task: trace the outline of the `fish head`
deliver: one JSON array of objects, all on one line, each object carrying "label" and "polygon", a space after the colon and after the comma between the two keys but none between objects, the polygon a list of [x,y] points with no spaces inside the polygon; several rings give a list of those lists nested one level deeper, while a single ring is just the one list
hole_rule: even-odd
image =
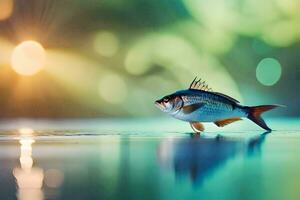
[{"label": "fish head", "polygon": [[183,102],[180,96],[174,95],[167,95],[160,99],[155,101],[155,106],[159,108],[162,111],[168,113],[173,113],[175,112],[182,107],[183,103]]}]

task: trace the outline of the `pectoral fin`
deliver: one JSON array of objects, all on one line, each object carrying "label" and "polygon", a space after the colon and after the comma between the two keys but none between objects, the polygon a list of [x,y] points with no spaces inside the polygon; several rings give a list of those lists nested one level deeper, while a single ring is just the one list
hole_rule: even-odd
[{"label": "pectoral fin", "polygon": [[200,122],[190,122],[191,127],[195,132],[200,133],[198,132],[203,132],[204,131],[204,127],[202,123]]},{"label": "pectoral fin", "polygon": [[229,118],[227,119],[226,119],[214,122],[218,127],[222,127],[234,122],[241,120],[243,119],[239,118]]},{"label": "pectoral fin", "polygon": [[204,105],[204,103],[198,103],[194,104],[185,106],[182,107],[182,110],[184,114],[189,114],[193,112],[198,109]]}]

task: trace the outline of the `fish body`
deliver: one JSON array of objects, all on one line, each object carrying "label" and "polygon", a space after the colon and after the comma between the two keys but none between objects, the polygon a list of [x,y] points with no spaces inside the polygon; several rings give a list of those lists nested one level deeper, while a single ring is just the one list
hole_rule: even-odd
[{"label": "fish body", "polygon": [[221,93],[211,91],[205,83],[205,82],[196,81],[196,77],[188,89],[175,92],[160,99],[155,102],[156,106],[164,112],[165,112],[177,119],[189,122],[195,132],[199,132],[205,130],[201,122],[212,122],[219,126],[224,126],[244,118],[248,118],[264,129],[269,131],[271,130],[260,116],[264,112],[270,110],[279,106],[280,105],[269,105],[253,106],[253,107],[241,105],[239,101],[231,97]]},{"label": "fish body", "polygon": [[[247,113],[243,106],[239,105],[231,100],[217,94],[210,92],[203,91],[197,90],[180,90],[171,95],[177,95],[181,96],[183,102],[183,106],[175,112],[170,113],[173,117],[181,120],[189,122],[193,121],[198,122],[196,121],[205,122],[214,122],[220,120],[229,118],[242,117],[246,117]],[[188,112],[183,108],[190,105],[192,110],[193,105],[198,105],[198,108],[193,110],[193,112]]]}]

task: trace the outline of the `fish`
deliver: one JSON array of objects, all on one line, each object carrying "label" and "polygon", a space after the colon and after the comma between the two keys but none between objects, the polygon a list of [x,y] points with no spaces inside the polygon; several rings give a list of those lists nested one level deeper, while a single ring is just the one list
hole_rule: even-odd
[{"label": "fish", "polygon": [[243,105],[236,99],[220,92],[215,92],[210,88],[206,82],[196,78],[191,83],[188,89],[180,90],[165,96],[160,99],[155,101],[155,106],[159,108],[162,112],[166,113],[175,118],[189,123],[194,132],[199,133],[204,131],[204,126],[201,122],[211,122],[219,127],[223,127],[229,124],[242,120],[242,118],[247,118],[259,126],[267,131],[272,131],[261,116],[265,112],[278,107],[285,107],[282,105],[276,104],[252,106],[247,106]]}]

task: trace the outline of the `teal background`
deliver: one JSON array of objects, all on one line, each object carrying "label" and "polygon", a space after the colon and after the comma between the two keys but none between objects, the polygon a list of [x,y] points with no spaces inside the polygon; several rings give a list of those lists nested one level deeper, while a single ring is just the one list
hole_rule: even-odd
[{"label": "teal background", "polygon": [[[195,76],[202,77],[214,91],[221,92],[240,100],[243,104],[252,105],[277,103],[287,105],[287,109],[275,110],[271,116],[299,116],[299,82],[300,78],[299,55],[299,2],[295,0],[282,1],[278,0],[155,0],[151,1],[137,0],[122,1],[118,0],[71,0],[3,0],[0,6],[1,15],[0,20],[0,102],[2,118],[27,117],[61,118],[71,117],[147,117],[160,115],[159,111],[152,105],[155,100],[176,90],[187,88]],[[46,63],[40,72],[31,76],[23,76],[12,70],[10,58],[15,46],[26,40],[37,40],[46,50]],[[271,58],[277,64],[273,66],[258,68],[259,64]]]}]

